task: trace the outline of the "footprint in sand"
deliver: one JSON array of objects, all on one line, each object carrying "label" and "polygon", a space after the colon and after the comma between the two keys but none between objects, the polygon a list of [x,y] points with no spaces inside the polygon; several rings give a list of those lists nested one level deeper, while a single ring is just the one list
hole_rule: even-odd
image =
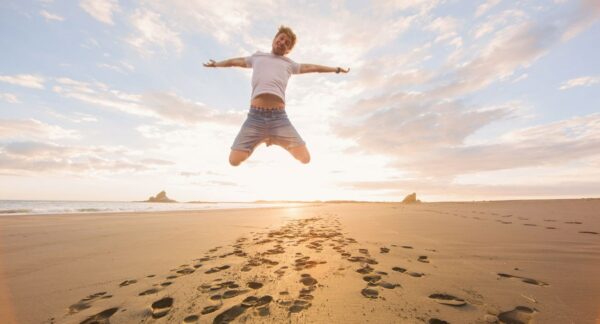
[{"label": "footprint in sand", "polygon": [[186,268],[176,271],[178,273],[183,275],[187,275],[195,272],[195,270],[191,268]]},{"label": "footprint in sand", "polygon": [[535,310],[525,306],[516,306],[513,310],[500,313],[497,318],[503,323],[512,324],[523,324],[530,323],[531,319],[532,319],[534,314],[535,314]]},{"label": "footprint in sand", "polygon": [[504,273],[498,273],[498,276],[506,278],[514,278],[519,279],[523,282],[530,284],[541,286],[548,286],[549,284],[535,279],[518,276],[508,274]]},{"label": "footprint in sand", "polygon": [[223,293],[222,296],[223,299],[227,299],[232,298],[237,296],[248,292],[250,290],[238,290],[234,289],[232,290],[228,290]]},{"label": "footprint in sand", "polygon": [[383,254],[389,253],[390,249],[386,247],[381,247],[380,249],[380,253]]},{"label": "footprint in sand", "polygon": [[231,322],[237,318],[239,316],[245,312],[248,307],[241,305],[235,305],[216,316],[213,321],[213,324],[226,324]]},{"label": "footprint in sand", "polygon": [[377,290],[369,288],[364,288],[361,292],[362,295],[367,298],[374,299],[378,298],[379,293],[378,292]]},{"label": "footprint in sand", "polygon": [[522,225],[527,226],[533,226],[534,227],[538,225],[530,223],[525,223]]},{"label": "footprint in sand", "polygon": [[288,308],[288,311],[291,313],[297,313],[308,308],[312,305],[311,303],[305,300],[301,300],[297,299],[298,300],[294,300],[292,305]]},{"label": "footprint in sand", "polygon": [[460,298],[447,294],[441,294],[435,293],[437,294],[432,294],[428,297],[430,298],[437,302],[441,304],[457,307],[463,306],[466,305],[466,301]]},{"label": "footprint in sand", "polygon": [[398,272],[406,274],[413,277],[420,277],[424,276],[424,273],[409,271],[407,271],[407,269],[400,267],[393,267],[392,270]]},{"label": "footprint in sand", "polygon": [[579,233],[586,234],[591,234],[596,235],[600,234],[600,233],[591,231],[579,231]]},{"label": "footprint in sand", "polygon": [[374,269],[367,264],[363,267],[356,270],[356,272],[363,274],[366,274],[372,272]]},{"label": "footprint in sand", "polygon": [[111,295],[106,295],[106,292],[99,292],[94,294],[93,294],[86,297],[82,299],[78,302],[70,306],[69,307],[69,314],[74,314],[79,312],[80,311],[91,307],[91,303],[95,300],[106,297]]},{"label": "footprint in sand", "polygon": [[429,259],[428,261],[428,256],[419,256],[417,260],[418,261],[424,263],[430,263]]},{"label": "footprint in sand", "polygon": [[428,320],[428,324],[449,324],[449,322],[439,319],[435,318],[434,318],[432,318]]},{"label": "footprint in sand", "polygon": [[309,274],[302,274],[301,277],[300,282],[304,284],[306,286],[310,286],[315,285],[318,281],[315,279]]},{"label": "footprint in sand", "polygon": [[377,285],[384,288],[389,289],[395,289],[397,287],[401,287],[401,285],[399,284],[395,284],[384,281],[382,281],[377,284]]},{"label": "footprint in sand", "polygon": [[210,274],[222,271],[223,270],[229,269],[231,267],[228,265],[224,265],[219,267],[214,267],[206,271],[205,270],[205,274]]},{"label": "footprint in sand", "polygon": [[582,222],[576,221],[568,221],[563,223],[567,224],[582,224]]},{"label": "footprint in sand", "polygon": [[[214,324],[229,323],[234,320],[248,309],[252,307],[259,307],[264,306],[264,308],[274,299],[270,296],[266,295],[259,298],[255,296],[248,297],[241,303],[243,304],[236,305],[226,310],[215,317],[213,321]],[[264,313],[260,316],[265,316],[269,314],[268,310],[262,309],[264,310],[259,310],[259,313]]]},{"label": "footprint in sand", "polygon": [[159,293],[159,289],[153,288],[146,290],[138,294],[138,296],[143,296],[157,293],[158,291]]},{"label": "footprint in sand", "polygon": [[557,228],[555,227],[549,227],[551,226],[545,228],[548,229],[553,230]]},{"label": "footprint in sand", "polygon": [[92,316],[81,322],[80,324],[108,324],[110,323],[109,319],[113,314],[117,312],[118,308],[114,307],[103,311]]},{"label": "footprint in sand", "polygon": [[217,311],[219,308],[220,310],[221,305],[210,305],[212,306],[207,306],[202,309],[201,314],[203,315],[211,313]]},{"label": "footprint in sand", "polygon": [[195,315],[192,315],[185,317],[183,320],[184,323],[197,323],[199,320],[199,316]]},{"label": "footprint in sand", "polygon": [[402,248],[407,249],[413,249],[413,247],[412,246],[408,246],[404,245],[406,246],[401,246]]},{"label": "footprint in sand", "polygon": [[368,276],[364,276],[363,279],[365,281],[369,284],[372,285],[377,285],[377,281],[381,280],[381,276],[377,275],[366,275]]},{"label": "footprint in sand", "polygon": [[134,280],[126,280],[120,283],[119,286],[122,287],[137,283],[137,280],[133,279]]},{"label": "footprint in sand", "polygon": [[248,282],[247,285],[249,288],[254,289],[254,290],[259,289],[263,287],[263,284],[258,282]]},{"label": "footprint in sand", "polygon": [[152,316],[154,318],[160,318],[164,316],[171,310],[173,303],[174,299],[170,297],[165,297],[151,304]]}]

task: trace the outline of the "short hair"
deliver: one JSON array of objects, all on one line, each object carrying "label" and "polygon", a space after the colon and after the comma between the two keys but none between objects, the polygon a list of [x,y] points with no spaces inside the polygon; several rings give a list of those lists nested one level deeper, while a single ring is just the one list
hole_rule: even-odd
[{"label": "short hair", "polygon": [[293,48],[296,42],[296,35],[292,30],[292,29],[286,26],[281,25],[279,28],[279,29],[275,36],[276,37],[280,34],[285,34],[289,37],[291,42],[290,46],[290,50]]}]

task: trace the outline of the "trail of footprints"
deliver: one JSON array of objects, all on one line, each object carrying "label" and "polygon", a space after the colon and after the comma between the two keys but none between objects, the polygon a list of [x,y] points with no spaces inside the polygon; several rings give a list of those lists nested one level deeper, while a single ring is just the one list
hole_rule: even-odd
[{"label": "trail of footprints", "polygon": [[[135,287],[135,294],[126,298],[153,298],[143,316],[139,321],[143,323],[166,317],[168,322],[198,323],[205,322],[224,323],[248,317],[264,318],[268,321],[276,322],[302,312],[312,307],[312,301],[323,287],[310,271],[329,262],[318,256],[326,247],[339,256],[338,263],[352,266],[357,280],[362,280],[364,287],[356,293],[370,301],[385,301],[381,296],[383,290],[402,289],[402,285],[389,279],[391,273],[397,278],[418,278],[427,277],[424,273],[410,270],[397,265],[388,270],[378,269],[379,261],[367,249],[357,247],[358,241],[342,234],[340,222],[331,215],[291,221],[279,229],[263,233],[254,233],[252,238],[242,237],[229,247],[214,247],[205,255],[171,270],[172,274],[162,276],[150,275],[142,279],[128,279],[118,284],[115,291]],[[90,295],[71,305],[62,320],[51,318],[50,323],[72,322],[71,317],[86,310],[99,300],[110,300],[114,294],[107,292],[99,292]],[[527,323],[537,311],[525,306],[518,307],[495,315],[486,314],[504,323]],[[119,312],[125,312],[129,309],[111,306],[82,320],[80,324],[110,323],[110,318]],[[469,303],[462,298],[441,292],[436,292],[427,297],[434,302],[451,307],[463,307]],[[177,289],[186,289],[192,283],[196,283],[192,297],[179,302],[168,289],[176,285],[183,278],[189,279]],[[414,249],[411,245],[379,247],[379,256],[393,258],[392,254]],[[498,272],[500,278],[520,280],[525,283],[543,286],[549,285],[539,280]],[[295,278],[297,290],[293,291],[290,287],[277,292],[277,282],[283,279]],[[415,260],[428,265],[431,261],[428,255],[418,255]],[[442,319],[430,318],[428,323],[448,323]],[[299,251],[306,247],[313,254],[305,255]],[[151,287],[147,286],[149,282],[154,282]]]},{"label": "trail of footprints", "polygon": [[[513,224],[513,219],[514,215],[510,214],[502,215],[493,212],[489,213],[490,212],[477,211],[473,210],[472,213],[477,214],[484,215],[488,214],[494,217],[500,217],[493,220],[496,222],[504,225],[508,225]],[[525,222],[531,220],[526,217],[519,216],[514,218],[522,222],[521,225],[531,227],[543,227],[540,225],[535,223]],[[438,210],[427,210],[425,211],[441,214],[448,214],[456,217],[469,218],[468,216],[455,213],[451,212],[442,212]],[[600,232],[586,230],[582,230],[577,232],[581,234],[594,235],[600,235]],[[580,221],[564,221],[563,224],[570,225],[583,225],[584,223]],[[471,216],[470,218],[479,221],[484,221],[488,219],[477,216]],[[549,219],[547,218],[542,221],[548,223],[554,223],[559,222],[555,219]],[[555,230],[559,227],[547,225],[549,226],[542,226],[548,230]]]}]

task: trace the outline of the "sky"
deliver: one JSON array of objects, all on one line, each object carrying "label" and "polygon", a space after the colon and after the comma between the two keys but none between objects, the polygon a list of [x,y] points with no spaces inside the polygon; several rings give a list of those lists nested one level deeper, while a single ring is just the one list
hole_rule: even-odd
[{"label": "sky", "polygon": [[[414,191],[422,201],[455,201],[600,197],[600,2],[596,0],[460,1],[451,0],[309,1],[245,1],[155,0],[5,1],[0,4],[0,199],[125,201],[146,199],[162,190],[178,201],[338,200],[398,201]],[[249,109],[251,68],[203,68],[202,62],[248,56],[257,51],[270,52],[272,39],[280,25],[290,26],[299,38],[289,57],[296,62],[351,68],[348,74],[314,73],[291,76],[286,93],[286,112],[311,151],[312,161],[304,166],[280,147],[260,145],[247,162],[236,168],[228,164],[229,149]]]}]

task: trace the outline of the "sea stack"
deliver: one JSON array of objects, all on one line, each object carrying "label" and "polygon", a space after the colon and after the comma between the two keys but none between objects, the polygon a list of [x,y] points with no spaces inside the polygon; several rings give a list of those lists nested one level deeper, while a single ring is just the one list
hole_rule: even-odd
[{"label": "sea stack", "polygon": [[416,193],[412,193],[412,194],[407,195],[402,202],[403,203],[407,204],[412,203],[420,203],[421,201],[416,198]]},{"label": "sea stack", "polygon": [[168,203],[177,202],[167,197],[166,192],[163,190],[155,196],[154,197],[152,196],[147,200],[144,202],[162,202],[160,203],[166,202],[164,203],[170,202]]}]

